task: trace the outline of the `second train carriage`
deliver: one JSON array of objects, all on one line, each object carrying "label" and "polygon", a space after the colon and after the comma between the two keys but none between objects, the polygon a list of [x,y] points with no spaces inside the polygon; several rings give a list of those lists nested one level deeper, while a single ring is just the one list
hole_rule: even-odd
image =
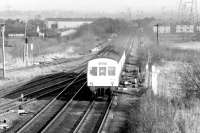
[{"label": "second train carriage", "polygon": [[87,84],[90,88],[91,91],[97,96],[103,96],[106,94],[111,95],[112,91],[118,87],[122,70],[126,59],[126,50],[123,48],[122,47],[110,46],[110,47],[106,52],[105,54],[101,55],[101,56],[91,60],[88,62],[87,79]]}]

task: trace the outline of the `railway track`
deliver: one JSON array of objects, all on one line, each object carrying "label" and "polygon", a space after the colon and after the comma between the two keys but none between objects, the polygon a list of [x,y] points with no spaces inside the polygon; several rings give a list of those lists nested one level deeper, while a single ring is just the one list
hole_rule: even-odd
[{"label": "railway track", "polygon": [[64,133],[62,132],[69,133],[85,132],[88,133],[94,132],[93,133],[98,132],[99,133],[102,131],[108,115],[113,101],[113,97],[111,100],[109,100],[98,102],[93,99],[92,101],[76,101],[72,100],[71,103],[69,103],[48,123],[40,132],[43,133]]},{"label": "railway track", "polygon": [[75,74],[77,73],[81,70],[86,67],[86,62],[83,63],[83,64],[69,71],[64,72],[60,73],[56,73],[47,75],[45,76],[39,77],[30,81],[27,83],[19,87],[15,90],[4,96],[5,97],[9,98],[10,95],[12,99],[14,96],[12,95],[18,95],[18,98],[24,90],[28,90],[30,88],[37,87],[37,86],[41,88],[44,85],[49,83],[53,84],[63,79],[69,78],[77,75]]},{"label": "railway track", "polygon": [[65,77],[69,76],[69,72],[79,72],[79,70],[82,70],[80,69],[87,66],[87,61],[98,56],[99,55],[106,52],[104,51],[107,51],[107,47],[104,47],[104,48],[95,54],[90,58],[84,61],[81,65],[77,66],[75,66],[75,68],[69,71],[64,72],[56,73],[51,74],[40,77],[38,77],[18,87],[18,88],[11,92],[8,92],[7,89],[4,89],[0,90],[0,97],[8,98],[12,98],[12,100],[15,96],[15,98],[20,96],[23,92],[23,94],[27,92],[29,88],[37,87],[37,86],[41,85],[40,89],[41,87],[42,89],[42,85],[49,83],[48,82],[52,84],[54,83],[52,82],[58,82],[55,80],[61,80],[61,78],[65,78]]},{"label": "railway track", "polygon": [[[79,106],[79,104],[72,104],[73,100],[81,89],[85,87],[87,81],[83,82],[85,80],[80,78],[78,82],[76,77],[75,79],[74,76],[80,77],[78,76],[82,76],[78,74],[66,75],[62,75],[61,73],[56,76],[51,75],[48,77],[39,79],[40,80],[35,80],[35,83],[28,83],[28,84],[24,86],[26,87],[13,92],[13,94],[7,95],[7,97],[14,98],[18,97],[23,93],[25,97],[33,99],[38,98],[43,96],[57,91],[60,90],[61,92],[53,99],[37,114],[28,122],[19,129],[15,130],[19,133],[25,133],[46,132],[50,132],[54,131],[58,132],[58,130],[53,130],[59,127],[54,124],[58,122],[56,121],[61,121],[62,123],[66,123],[66,120],[61,119],[70,117],[70,115],[67,115],[67,117],[60,117],[63,113],[64,111],[66,116],[66,111],[70,105],[71,107],[72,105],[71,109],[72,111],[74,107]],[[89,102],[82,107],[82,110],[83,114],[88,113],[87,116],[79,117],[77,116],[79,119],[74,121],[75,123],[73,127],[68,131],[70,132],[98,132],[102,130],[103,124],[101,123],[105,123],[106,117],[109,111],[112,102],[103,102],[105,103],[97,102]],[[93,58],[96,56],[109,52],[109,47],[103,50],[95,55]],[[93,126],[92,130],[88,130],[87,127],[94,120],[96,120],[95,125],[91,125]],[[87,62],[84,62],[81,67],[77,67],[77,70],[86,66]],[[83,122],[81,121],[91,121],[86,124],[79,124],[79,122]],[[49,82],[48,86],[44,86],[45,82]],[[41,87],[42,88],[36,91],[37,86]],[[98,110],[99,108],[103,108],[102,111]],[[63,131],[68,126],[64,126]],[[76,125],[81,127],[77,128]],[[45,80],[41,82],[42,79],[44,79]],[[36,98],[35,95],[39,95]],[[48,127],[53,127],[54,125],[54,128],[50,128]],[[61,127],[58,129],[60,130],[62,128]],[[58,118],[62,120],[56,120],[58,119]],[[76,84],[74,83],[78,83],[78,85]],[[94,115],[91,114],[94,113]],[[92,118],[92,120],[89,119]],[[52,89],[47,89],[50,88]],[[1,109],[1,104],[0,107]],[[97,117],[98,114],[98,119]]]},{"label": "railway track", "polygon": [[40,132],[49,121],[53,119],[55,115],[66,106],[78,93],[84,87],[86,83],[85,74],[82,72],[60,92],[57,96],[53,99],[42,109],[28,122],[19,129],[18,130],[17,132],[20,133],[31,133]]},{"label": "railway track", "polygon": [[[4,103],[0,104],[0,114],[4,113],[10,110],[18,108],[20,105],[24,105],[42,97],[46,96],[53,93],[56,94],[67,86],[72,80],[76,78],[77,74],[75,73],[62,73],[64,74],[58,73],[54,78],[53,75],[49,75],[51,76],[47,78],[49,79],[43,79],[46,81],[38,82],[33,82],[33,84],[29,83],[23,87],[26,87],[17,91],[15,91],[4,97],[5,98],[9,98],[13,100],[9,100],[6,102],[2,102]],[[24,94],[24,98],[29,100],[23,102],[19,102],[21,93],[22,94]],[[51,82],[52,81],[54,82]]]},{"label": "railway track", "polygon": [[[0,104],[0,114],[8,111],[19,107],[21,105],[24,105],[29,103],[35,100],[43,97],[48,96],[51,94],[54,94],[55,95],[64,89],[69,83],[69,82],[67,79],[66,82],[56,83],[55,85],[45,89],[46,88],[43,88],[40,90],[35,91],[25,95],[25,97],[29,99],[29,100],[22,102],[19,104],[19,102],[16,103],[16,100],[17,102],[19,98],[16,99],[3,104]],[[70,80],[72,80],[71,78]],[[77,82],[79,82],[78,80]]]},{"label": "railway track", "polygon": [[[66,72],[58,73],[51,74],[40,77],[38,77],[19,87],[15,90],[11,92],[8,94],[4,94],[4,90],[0,90],[1,95],[5,95],[2,97],[4,98],[13,99],[6,102],[2,102],[2,104],[0,104],[0,114],[6,112],[19,106],[30,102],[33,101],[33,100],[43,96],[57,91],[57,92],[62,90],[67,84],[69,82],[77,75],[76,73],[80,71],[82,69],[86,67],[87,61],[82,64],[83,65],[78,66],[71,70]],[[21,94],[23,94],[25,99],[26,98],[32,99],[28,101],[18,104],[20,103],[17,103],[20,99]],[[98,54],[94,56],[96,56],[100,53],[96,53]],[[35,98],[33,99],[31,98]]]},{"label": "railway track", "polygon": [[90,108],[94,105],[94,101],[75,101],[73,100],[64,110],[57,114],[57,116],[40,132],[45,133],[60,133],[65,132],[65,133],[73,131],[89,108]]},{"label": "railway track", "polygon": [[88,109],[76,127],[71,131],[74,133],[98,133],[102,132],[103,128],[105,124],[113,102],[114,96],[110,99],[109,97],[106,101],[93,101],[93,102]]},{"label": "railway track", "polygon": [[46,83],[52,81],[57,78],[59,78],[59,76],[65,76],[65,74],[63,73],[56,73],[58,74],[53,73],[55,74],[44,75],[46,76],[38,77],[37,78],[30,80],[32,81],[29,81],[24,84],[22,84],[18,87],[16,87],[16,89],[10,92],[9,93],[7,88],[5,89],[1,89],[0,92],[0,97],[5,97],[7,95],[12,94],[16,92],[20,91],[24,89],[29,88],[35,85],[38,85]]},{"label": "railway track", "polygon": [[47,81],[46,78],[44,82],[43,80],[41,81],[34,82],[31,84],[27,84],[29,85],[22,86],[20,90],[16,90],[5,96],[4,97],[4,98],[15,99],[21,96],[21,94],[22,94],[27,97],[31,94],[38,91],[39,92],[41,90],[49,88],[58,84],[59,84],[69,81],[75,77],[77,75],[74,73],[70,73],[72,74],[66,74],[60,75],[57,77],[58,76],[54,76],[56,77]]},{"label": "railway track", "polygon": [[[46,92],[47,93],[49,93],[49,91],[56,91],[62,89],[65,85],[66,87],[67,83],[71,81],[72,79],[73,81],[73,77],[69,77],[67,78],[64,77],[60,79],[55,80],[58,82],[56,83],[54,82],[52,83],[40,85],[39,86],[35,85],[29,88],[26,88],[26,87],[22,90],[18,92],[14,92],[4,97],[4,98],[8,98],[13,100],[9,100],[9,101],[2,104],[0,104],[0,110],[2,110],[3,106],[5,109],[5,106],[11,106],[9,105],[15,102],[15,101],[19,101],[21,99],[20,96],[22,94],[24,94],[24,98],[32,98],[36,97],[36,98],[40,96],[38,95],[42,95]],[[62,81],[59,81],[60,80]]]},{"label": "railway track", "polygon": [[[37,77],[33,79],[32,80],[22,84],[20,86],[18,85],[16,89],[10,92],[7,88],[3,89],[0,90],[0,97],[8,98],[14,94],[18,93],[18,94],[22,91],[33,87],[43,85],[49,83],[54,83],[52,82],[56,83],[57,81],[55,80],[58,80],[62,78],[64,78],[70,75],[68,74],[71,73],[71,75],[74,71],[74,74],[80,72],[81,69],[82,71],[82,68],[86,68],[88,59],[82,63],[82,64],[78,66],[74,66],[74,68],[67,71],[60,72],[58,73],[54,73],[43,76]],[[12,88],[14,88],[13,86]]]}]

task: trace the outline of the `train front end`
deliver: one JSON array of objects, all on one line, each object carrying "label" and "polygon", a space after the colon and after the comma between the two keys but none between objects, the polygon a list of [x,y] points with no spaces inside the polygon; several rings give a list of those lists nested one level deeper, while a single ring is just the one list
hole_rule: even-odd
[{"label": "train front end", "polygon": [[119,84],[119,70],[117,61],[111,59],[105,58],[99,58],[91,60],[88,62],[87,79],[87,85],[90,89],[95,95],[95,96],[99,97],[103,97],[106,95],[110,96],[112,93],[113,89],[115,89]]}]

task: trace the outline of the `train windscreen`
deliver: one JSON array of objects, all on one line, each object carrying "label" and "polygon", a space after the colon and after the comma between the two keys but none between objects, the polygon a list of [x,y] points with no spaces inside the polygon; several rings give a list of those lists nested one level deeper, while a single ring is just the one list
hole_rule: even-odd
[{"label": "train windscreen", "polygon": [[90,70],[90,74],[93,76],[97,76],[97,67],[92,67]]},{"label": "train windscreen", "polygon": [[99,76],[106,76],[106,67],[99,67]]},{"label": "train windscreen", "polygon": [[108,67],[108,76],[115,76],[115,70],[116,72],[115,68],[116,67]]}]

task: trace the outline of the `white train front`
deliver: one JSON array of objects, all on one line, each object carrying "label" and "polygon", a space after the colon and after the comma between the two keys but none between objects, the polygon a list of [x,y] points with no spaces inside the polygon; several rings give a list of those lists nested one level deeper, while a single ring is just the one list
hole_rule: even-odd
[{"label": "white train front", "polygon": [[113,90],[117,87],[118,87],[122,70],[123,66],[125,62],[126,55],[125,53],[125,49],[123,52],[121,48],[121,51],[114,49],[113,49],[107,53],[110,53],[105,55],[107,56],[98,57],[89,61],[88,63],[87,78],[87,84],[90,88],[91,91],[97,96],[103,96],[106,94],[111,95],[112,91]]}]

